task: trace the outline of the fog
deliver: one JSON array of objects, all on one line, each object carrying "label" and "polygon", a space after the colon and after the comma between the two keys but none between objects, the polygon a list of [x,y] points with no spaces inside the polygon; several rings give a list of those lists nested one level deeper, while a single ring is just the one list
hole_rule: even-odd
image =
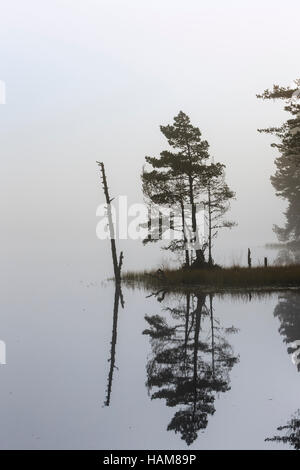
[{"label": "fog", "polygon": [[[283,123],[286,116],[280,103],[258,101],[256,95],[275,83],[288,87],[299,75],[298,56],[299,34],[299,1],[186,1],[101,0],[19,1],[1,2],[0,19],[0,79],[6,82],[6,105],[0,105],[1,175],[2,258],[13,264],[24,258],[31,265],[69,258],[92,259],[99,258],[103,278],[112,272],[108,242],[96,239],[96,207],[104,201],[96,159],[105,162],[111,197],[127,195],[130,202],[142,202],[140,175],[145,155],[156,155],[167,146],[158,125],[170,123],[179,110],[183,110],[200,129],[210,144],[210,151],[215,160],[225,163],[228,183],[237,196],[229,216],[239,224],[229,232],[220,232],[217,244],[217,263],[246,257],[245,247],[254,248],[276,240],[271,226],[282,223],[285,204],[277,198],[270,182],[277,150],[270,147],[273,138],[257,133],[257,129]],[[144,247],[140,242],[123,241],[117,245],[125,251],[124,269],[156,266],[165,255],[158,246]]]}]

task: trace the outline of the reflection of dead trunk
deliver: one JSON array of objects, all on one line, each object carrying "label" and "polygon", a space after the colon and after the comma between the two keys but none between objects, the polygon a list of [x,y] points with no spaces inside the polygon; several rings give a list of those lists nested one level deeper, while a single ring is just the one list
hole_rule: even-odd
[{"label": "reflection of dead trunk", "polygon": [[112,337],[111,344],[110,363],[110,367],[109,371],[108,378],[107,394],[105,402],[105,406],[109,406],[110,404],[111,391],[112,389],[113,374],[115,366],[115,355],[116,351],[117,333],[118,314],[119,302],[120,300],[122,308],[124,307],[124,302],[120,285],[116,285],[115,290],[114,305],[113,320]]},{"label": "reflection of dead trunk", "polygon": [[115,279],[116,283],[120,283],[121,279],[121,269],[123,258],[123,254],[121,251],[120,256],[119,262],[118,264],[117,256],[115,238],[114,227],[112,218],[111,205],[112,200],[109,195],[106,177],[105,170],[103,162],[96,162],[100,166],[102,177],[103,188],[107,206],[107,211],[108,221],[110,236],[111,244],[111,248],[113,263]]}]

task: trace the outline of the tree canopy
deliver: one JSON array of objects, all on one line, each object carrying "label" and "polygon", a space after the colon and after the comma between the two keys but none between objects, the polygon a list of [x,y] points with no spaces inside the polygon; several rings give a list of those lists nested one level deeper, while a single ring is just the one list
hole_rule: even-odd
[{"label": "tree canopy", "polygon": [[272,127],[265,129],[259,129],[259,132],[271,134],[277,137],[277,141],[271,145],[279,150],[280,155],[275,159],[276,170],[275,174],[270,178],[277,195],[287,201],[288,206],[285,212],[286,224],[282,227],[275,226],[274,228],[280,241],[289,242],[300,242],[300,213],[299,209],[300,205],[300,103],[299,99],[300,95],[300,79],[295,81],[295,87],[293,88],[274,85],[272,90],[265,90],[262,94],[256,96],[264,100],[268,99],[281,100],[285,100],[285,105],[284,109],[290,114],[290,118],[279,127]]},{"label": "tree canopy", "polygon": [[[234,195],[225,182],[224,165],[212,162],[209,153],[209,144],[202,136],[200,129],[192,125],[189,117],[181,111],[174,118],[173,125],[160,126],[160,130],[167,139],[170,149],[162,151],[159,157],[145,156],[146,165],[152,169],[144,167],[142,174],[143,191],[148,203],[168,206],[174,209],[179,205],[181,218],[181,226],[172,227],[182,232],[182,242],[170,243],[168,249],[185,249],[186,255],[186,264],[190,265],[190,256],[188,246],[192,246],[196,254],[195,267],[201,267],[205,265],[205,247],[210,246],[209,259],[211,263],[212,236],[198,233],[200,229],[197,219],[197,211],[199,207],[209,208],[210,214],[207,224],[212,224],[218,211],[218,220],[222,217],[229,207],[229,201]],[[191,232],[187,234],[186,220],[191,214]],[[217,227],[209,226],[211,235],[213,230],[216,236],[216,228],[220,228],[220,223]]]}]

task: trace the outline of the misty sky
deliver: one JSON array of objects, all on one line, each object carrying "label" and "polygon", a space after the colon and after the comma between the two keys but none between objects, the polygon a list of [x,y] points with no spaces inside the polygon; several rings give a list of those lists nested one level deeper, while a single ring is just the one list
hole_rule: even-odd
[{"label": "misty sky", "polygon": [[[280,124],[286,119],[282,103],[262,102],[255,95],[274,84],[291,85],[299,75],[299,19],[300,7],[298,1],[235,1],[119,0],[69,0],[18,1],[0,2],[0,79],[6,81],[7,103],[0,106],[1,178],[2,254],[12,258],[27,255],[39,261],[39,254],[47,252],[49,259],[56,254],[63,255],[68,250],[84,258],[86,252],[101,257],[103,272],[111,264],[107,243],[96,239],[96,206],[104,201],[95,160],[105,161],[112,196],[127,194],[131,202],[142,202],[140,175],[145,155],[156,155],[167,146],[158,125],[170,123],[180,109],[188,114],[210,144],[210,150],[215,159],[226,164],[228,182],[237,195],[237,201],[233,203],[230,218],[239,223],[238,227],[218,238],[218,261],[222,262],[224,257],[239,257],[245,246],[254,247],[276,239],[272,231],[272,224],[283,222],[282,210],[285,206],[275,195],[269,179],[274,170],[274,157],[278,154],[269,145],[273,139],[257,133],[257,128]],[[126,268],[147,267],[159,262],[163,254],[157,247],[144,248],[131,242],[122,244],[125,251]]]}]

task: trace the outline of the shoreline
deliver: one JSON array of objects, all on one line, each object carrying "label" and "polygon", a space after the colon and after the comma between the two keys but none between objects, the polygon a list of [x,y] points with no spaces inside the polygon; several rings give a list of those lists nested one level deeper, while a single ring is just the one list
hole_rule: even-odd
[{"label": "shoreline", "polygon": [[124,280],[123,282],[126,287],[132,288],[136,288],[140,287],[147,291],[152,287],[152,288],[156,287],[159,291],[182,292],[187,292],[189,291],[194,292],[195,290],[200,291],[204,294],[216,294],[223,295],[228,294],[232,295],[239,294],[268,294],[284,292],[300,292],[300,284],[297,286],[275,286],[253,287],[230,287],[223,288],[210,286],[210,287],[197,284],[180,284],[176,285],[172,284],[162,284],[150,287],[143,283],[138,283],[134,281],[128,281]]},{"label": "shoreline", "polygon": [[122,282],[126,285],[134,287],[140,286],[146,289],[152,288],[170,290],[179,290],[200,289],[205,293],[242,293],[259,292],[264,293],[289,290],[300,291],[300,265],[291,265],[287,266],[255,267],[254,268],[236,267],[196,270],[186,270],[180,269],[176,270],[132,272],[123,273]]}]

